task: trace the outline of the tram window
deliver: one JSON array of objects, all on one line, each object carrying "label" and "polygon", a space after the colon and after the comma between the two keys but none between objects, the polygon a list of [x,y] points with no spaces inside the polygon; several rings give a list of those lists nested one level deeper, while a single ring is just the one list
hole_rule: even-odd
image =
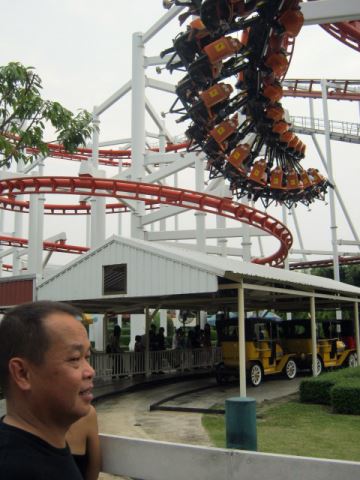
[{"label": "tram window", "polygon": [[297,338],[305,338],[306,334],[306,331],[305,326],[301,325],[295,325],[294,330],[294,337]]}]

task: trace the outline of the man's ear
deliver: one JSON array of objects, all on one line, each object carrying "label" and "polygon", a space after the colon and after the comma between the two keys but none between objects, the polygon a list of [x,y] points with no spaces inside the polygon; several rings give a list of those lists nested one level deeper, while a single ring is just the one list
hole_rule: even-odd
[{"label": "man's ear", "polygon": [[31,388],[28,362],[24,359],[19,357],[12,357],[9,362],[9,371],[14,383],[23,391],[29,390]]}]

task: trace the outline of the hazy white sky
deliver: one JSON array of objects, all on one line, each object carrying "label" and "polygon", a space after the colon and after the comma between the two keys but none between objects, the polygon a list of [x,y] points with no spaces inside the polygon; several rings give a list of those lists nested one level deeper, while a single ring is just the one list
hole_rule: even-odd
[{"label": "hazy white sky", "polygon": [[[1,21],[0,40],[0,62],[19,61],[27,65],[34,66],[43,80],[45,97],[58,100],[70,109],[86,108],[92,110],[93,106],[101,103],[131,78],[131,43],[132,33],[138,31],[144,32],[166,13],[162,6],[162,0],[34,0],[0,0]],[[296,42],[295,53],[287,78],[359,78],[359,54],[332,38],[319,27],[304,27]],[[356,226],[360,225],[359,197],[357,181],[360,171],[359,146],[332,141],[334,170],[337,183]],[[302,205],[297,208],[301,228],[305,235],[305,248],[330,248],[329,209],[323,202],[308,211]],[[101,119],[101,140],[130,136],[130,97],[124,99]],[[146,45],[146,55],[152,56],[171,45],[171,39],[181,30],[176,19]],[[347,102],[330,102],[330,119],[359,123],[359,104]],[[61,222],[61,230],[68,230],[70,244],[84,244],[85,222],[81,219],[74,225],[73,221],[64,218]],[[78,174],[78,163],[49,160],[48,172],[52,174]],[[308,104],[306,100],[295,99],[283,102],[292,115],[308,115]],[[166,110],[174,100],[170,95],[149,92],[148,95],[159,111]],[[303,137],[309,148],[303,167],[317,166],[323,170],[309,137]],[[45,230],[47,236],[59,231],[59,217],[46,219]],[[351,239],[343,215],[338,212],[339,238]],[[146,75],[163,80],[172,80],[168,74],[156,75],[154,68],[149,68]],[[116,221],[108,221],[107,234],[114,233]],[[277,207],[269,212],[278,218],[282,218],[281,208]],[[316,116],[321,116],[321,101],[315,101]],[[170,129],[174,127],[174,119],[166,119]],[[194,188],[191,178],[183,187]],[[181,133],[181,125],[176,127],[175,134]],[[8,231],[12,229],[9,216],[7,226]],[[47,198],[47,202],[56,203],[55,198]],[[153,131],[155,126],[150,122],[148,128]],[[289,216],[289,226],[294,230]],[[108,175],[116,173],[110,169]],[[318,138],[323,147],[323,139]]]}]

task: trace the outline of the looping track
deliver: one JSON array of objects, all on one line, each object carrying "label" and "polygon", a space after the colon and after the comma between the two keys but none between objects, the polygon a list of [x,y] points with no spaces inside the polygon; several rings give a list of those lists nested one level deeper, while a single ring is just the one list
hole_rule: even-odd
[{"label": "looping track", "polygon": [[138,200],[153,204],[160,204],[171,205],[219,215],[242,222],[259,229],[275,237],[280,243],[279,249],[271,255],[266,257],[253,259],[254,263],[272,266],[281,266],[285,259],[292,244],[292,235],[285,225],[273,217],[249,206],[235,202],[229,199],[177,188],[151,184],[109,179],[99,179],[91,177],[27,177],[23,178],[0,180],[0,188],[1,202],[6,203],[6,196],[10,197],[13,204],[15,195],[34,194],[55,194],[84,195],[106,197],[115,197],[119,199]]}]

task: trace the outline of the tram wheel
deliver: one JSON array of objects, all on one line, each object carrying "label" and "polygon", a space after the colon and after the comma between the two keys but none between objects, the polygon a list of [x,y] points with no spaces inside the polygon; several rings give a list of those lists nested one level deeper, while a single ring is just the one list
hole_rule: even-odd
[{"label": "tram wheel", "polygon": [[249,374],[249,379],[252,386],[256,387],[260,385],[263,379],[263,372],[262,367],[260,363],[255,363],[250,367]]}]

